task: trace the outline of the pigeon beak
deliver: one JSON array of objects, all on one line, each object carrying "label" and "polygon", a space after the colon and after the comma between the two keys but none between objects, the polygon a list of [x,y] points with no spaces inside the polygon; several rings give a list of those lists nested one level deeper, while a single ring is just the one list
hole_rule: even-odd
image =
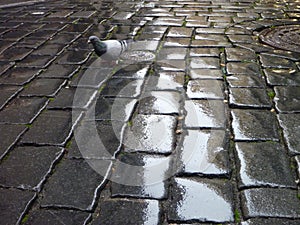
[{"label": "pigeon beak", "polygon": [[89,44],[92,42],[89,40],[86,42]]}]

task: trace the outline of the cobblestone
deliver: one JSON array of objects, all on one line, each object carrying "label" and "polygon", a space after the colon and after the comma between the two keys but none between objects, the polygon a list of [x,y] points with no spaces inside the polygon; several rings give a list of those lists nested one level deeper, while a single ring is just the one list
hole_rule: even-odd
[{"label": "cobblestone", "polygon": [[256,189],[251,189],[243,191],[242,195],[245,200],[245,204],[243,206],[244,211],[247,218],[254,217],[267,217],[271,216],[276,217],[299,218],[299,200],[295,197],[297,194],[295,190],[287,189],[282,189],[261,188]]},{"label": "cobblestone", "polygon": [[[299,91],[300,57],[299,53],[272,47],[262,42],[263,30],[297,23],[299,19],[298,4],[296,0],[282,1],[246,0],[242,1],[230,0],[193,1],[187,0],[137,1],[110,0],[92,1],[80,0],[26,1],[9,0],[0,4],[0,133],[0,224],[119,224],[242,224],[300,224],[299,195],[300,158],[299,129]],[[87,41],[90,35],[98,35],[101,40],[116,39],[134,39],[127,50],[117,62],[105,61],[97,56]]]}]

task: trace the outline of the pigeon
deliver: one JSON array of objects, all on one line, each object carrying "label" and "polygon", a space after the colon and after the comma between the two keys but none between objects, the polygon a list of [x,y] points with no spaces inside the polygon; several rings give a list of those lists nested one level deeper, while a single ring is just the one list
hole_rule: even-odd
[{"label": "pigeon", "polygon": [[97,55],[105,60],[109,61],[110,60],[117,60],[122,53],[127,50],[127,49],[129,45],[132,41],[130,40],[108,40],[102,41],[96,36],[90,36],[88,40],[88,42],[92,44]]}]

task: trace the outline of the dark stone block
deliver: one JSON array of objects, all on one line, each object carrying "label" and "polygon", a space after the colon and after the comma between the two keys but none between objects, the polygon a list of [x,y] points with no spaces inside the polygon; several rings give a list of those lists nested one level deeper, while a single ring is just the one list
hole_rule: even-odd
[{"label": "dark stone block", "polygon": [[54,99],[54,100],[49,103],[47,107],[49,109],[86,109],[91,104],[91,100],[93,100],[97,94],[97,90],[90,89],[84,88],[64,88],[60,90],[60,91]]},{"label": "dark stone block", "polygon": [[62,154],[63,150],[59,148],[55,147],[18,147],[13,150],[5,160],[1,163],[0,168],[0,184],[6,187],[12,187],[28,189],[39,190],[39,189],[45,180],[47,175],[50,173],[51,168],[60,155]]},{"label": "dark stone block", "polygon": [[61,146],[65,144],[69,138],[73,129],[76,124],[78,120],[79,115],[74,115],[72,124],[72,113],[68,111],[44,111],[33,124],[31,128],[26,132],[21,141],[23,143],[38,144],[57,145]]},{"label": "dark stone block", "polygon": [[227,73],[229,74],[238,75],[242,74],[247,75],[260,75],[260,70],[259,65],[253,62],[230,62],[228,63],[227,64]]},{"label": "dark stone block", "polygon": [[88,69],[83,69],[79,71],[71,81],[70,84],[71,87],[78,87],[93,88],[97,89],[101,87],[101,85],[103,85],[105,80],[109,75],[109,73],[107,73],[104,71],[100,69],[94,68],[86,68]]},{"label": "dark stone block", "polygon": [[0,85],[0,94],[1,92],[0,101],[0,110],[12,99],[24,88],[17,86],[12,86]]},{"label": "dark stone block", "polygon": [[34,96],[37,97],[44,97],[42,96],[49,97],[54,97],[61,88],[66,84],[66,80],[60,79],[45,79],[41,78],[43,79],[36,79],[29,84],[21,93],[21,96],[25,96],[30,97]]},{"label": "dark stone block", "polygon": [[40,224],[47,225],[62,224],[67,225],[80,224],[84,224],[90,214],[86,212],[71,210],[66,210],[62,209],[56,210],[38,209],[33,211],[28,214],[28,219],[24,222],[21,224],[28,225],[42,225]]},{"label": "dark stone block", "polygon": [[46,44],[40,47],[32,53],[33,55],[48,56],[55,56],[62,52],[65,47],[64,45],[58,44],[47,44],[46,46]]},{"label": "dark stone block", "polygon": [[300,143],[299,139],[300,135],[300,114],[279,114],[278,118],[279,120],[280,125],[283,129],[283,133],[285,140],[286,140],[289,151],[292,154],[299,154],[300,152]]},{"label": "dark stone block", "polygon": [[269,111],[265,110],[247,110],[235,109],[231,112],[233,119],[233,123],[232,123],[234,135],[234,140],[239,141],[261,141],[266,140],[275,141],[279,141],[278,128],[276,120],[275,114]]},{"label": "dark stone block", "polygon": [[19,224],[21,221],[21,217],[25,212],[29,205],[34,199],[36,196],[35,192],[23,191],[16,189],[0,189],[0,206],[1,210],[0,211],[1,223],[4,224]]},{"label": "dark stone block", "polygon": [[239,167],[240,187],[266,186],[279,187],[285,187],[296,188],[295,178],[290,167],[290,163],[288,157],[286,156],[285,149],[280,144],[271,142],[253,143],[236,143],[237,154],[239,159]]},{"label": "dark stone block", "polygon": [[101,212],[95,218],[92,223],[92,225],[96,225],[100,224],[105,225],[113,225],[128,224],[132,225],[149,224],[160,224],[160,219],[159,206],[158,201],[152,200],[140,200],[136,201],[132,200],[128,200],[106,200],[100,203],[100,207],[99,211]]},{"label": "dark stone block", "polygon": [[95,106],[90,108],[85,119],[88,120],[106,120],[121,121],[125,122],[129,120],[132,114],[134,109],[137,102],[137,100],[136,99],[126,98],[104,98],[104,97],[100,95],[96,101],[96,102]]},{"label": "dark stone block", "polygon": [[272,224],[281,225],[296,225],[300,224],[300,220],[296,219],[280,218],[252,218],[254,219],[250,219],[241,223],[241,225],[268,225]]},{"label": "dark stone block", "polygon": [[39,68],[43,69],[47,67],[55,58],[52,56],[42,56],[34,55],[30,55],[27,57],[19,63],[18,62],[18,66],[23,67],[35,68]]},{"label": "dark stone block", "polygon": [[255,61],[257,57],[256,56],[255,52],[247,49],[239,48],[225,48],[226,56],[227,61],[242,61],[246,60],[251,61]]},{"label": "dark stone block", "polygon": [[[57,207],[67,207],[76,208],[82,210],[91,210],[94,204],[96,193],[100,187],[104,184],[105,178],[102,174],[106,175],[108,170],[110,167],[110,162],[103,160],[94,160],[96,161],[86,160],[73,160],[67,159],[62,161],[55,169],[55,171],[45,184],[43,190],[43,197],[41,200],[41,206],[44,207],[50,206]],[[95,166],[98,166],[98,172],[91,168]],[[93,166],[88,162],[95,163]],[[102,169],[100,172],[100,168]]]},{"label": "dark stone block", "polygon": [[258,108],[271,108],[272,106],[270,99],[266,92],[266,89],[256,88],[230,88],[229,100],[229,104],[234,107]]},{"label": "dark stone block", "polygon": [[282,113],[296,113],[300,112],[300,88],[298,87],[293,86],[290,86],[286,87],[275,87],[275,93],[276,95],[274,101],[275,99],[275,105],[277,110]]},{"label": "dark stone block", "polygon": [[264,72],[266,75],[267,81],[269,85],[276,86],[300,86],[300,72],[296,72],[296,70],[294,69],[280,69],[272,68],[268,68],[264,70]]},{"label": "dark stone block", "polygon": [[2,159],[12,146],[17,142],[20,137],[25,131],[27,129],[25,126],[21,125],[16,125],[0,124],[1,135],[0,144],[0,159]]},{"label": "dark stone block", "polygon": [[47,104],[47,99],[45,98],[35,98],[31,97],[33,98],[16,98],[12,101],[1,111],[0,112],[0,123],[4,123],[23,124],[29,124],[33,122],[33,121]]},{"label": "dark stone block", "polygon": [[293,61],[280,57],[279,57],[272,55],[261,53],[260,56],[260,60],[264,68],[283,68],[292,69],[296,67]]},{"label": "dark stone block", "polygon": [[19,61],[23,59],[32,52],[32,49],[21,47],[11,47],[1,53],[0,57],[0,61],[4,61],[8,62]]},{"label": "dark stone block", "polygon": [[59,64],[70,65],[80,65],[84,63],[88,58],[90,54],[90,52],[83,50],[79,50],[75,51],[67,51],[60,56],[59,57],[57,60],[58,65]]},{"label": "dark stone block", "polygon": [[226,79],[230,87],[243,88],[251,87],[254,88],[263,88],[266,86],[262,76],[252,75],[248,75],[244,74],[246,75],[238,75],[228,76]]},{"label": "dark stone block", "polygon": [[82,158],[101,159],[103,158],[110,159],[114,158],[116,153],[120,151],[121,144],[121,140],[123,129],[124,124],[120,122],[116,121],[84,121],[74,131],[75,135],[68,150],[69,154],[68,155],[69,157]]},{"label": "dark stone block", "polygon": [[297,190],[285,189],[259,188],[256,188],[254,189],[249,189],[242,192],[242,200],[243,204],[242,207],[246,218],[257,217],[275,217],[296,218],[300,218],[300,206],[299,208],[300,201],[297,197]]},{"label": "dark stone block", "polygon": [[13,67],[3,74],[0,78],[0,83],[3,84],[19,85],[23,85],[28,82],[30,81],[40,73],[40,70],[38,69],[29,68],[17,67]]},{"label": "dark stone block", "polygon": [[39,77],[48,78],[70,78],[78,71],[78,67],[73,65],[63,65],[53,64],[49,66],[46,71],[42,72]]},{"label": "dark stone block", "polygon": [[134,98],[139,96],[141,92],[141,88],[143,83],[143,80],[132,79],[120,78],[112,78],[107,82],[101,93],[101,95],[108,97],[125,97]]}]

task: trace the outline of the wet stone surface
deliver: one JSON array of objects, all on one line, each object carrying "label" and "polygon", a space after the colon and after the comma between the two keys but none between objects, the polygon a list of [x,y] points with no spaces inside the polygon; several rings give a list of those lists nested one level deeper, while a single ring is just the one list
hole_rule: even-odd
[{"label": "wet stone surface", "polygon": [[229,102],[233,107],[262,108],[271,108],[272,104],[271,104],[269,96],[267,94],[265,89],[253,88],[230,88]]},{"label": "wet stone surface", "polygon": [[296,219],[282,218],[253,218],[255,219],[250,219],[241,223],[243,225],[254,225],[258,224],[263,225],[273,224],[284,225],[296,225],[300,223],[300,220]]},{"label": "wet stone surface", "polygon": [[216,69],[220,68],[220,63],[218,58],[208,57],[198,57],[196,58],[192,58],[191,61],[190,65],[192,69],[208,69],[206,68],[212,69]]},{"label": "wet stone surface", "polygon": [[241,48],[226,48],[226,59],[229,61],[246,61],[244,60],[254,61],[256,60],[256,56],[254,51],[249,50]]},{"label": "wet stone surface", "polygon": [[297,193],[295,190],[287,189],[282,189],[260,188],[255,189],[249,189],[242,192],[242,198],[245,202],[242,207],[245,214],[246,218],[255,217],[269,217],[271,216],[276,217],[295,218],[299,218],[300,216],[299,200],[297,197]]},{"label": "wet stone surface", "polygon": [[71,140],[71,144],[68,150],[68,156],[72,158],[99,159],[112,159],[116,153],[120,150],[121,141],[121,137],[123,129],[124,124],[118,121],[98,121],[88,120],[83,122],[74,130],[75,136]]},{"label": "wet stone surface", "polygon": [[223,78],[223,74],[221,70],[215,69],[191,69],[190,71],[190,75],[192,79],[215,79],[222,80]]},{"label": "wet stone surface", "polygon": [[196,130],[187,130],[184,139],[179,155],[178,163],[180,168],[183,168],[178,172],[189,174],[195,174],[218,175],[223,176],[228,174],[230,170],[229,165],[229,158],[227,150],[228,144],[226,140],[227,136],[226,137],[225,131],[219,130],[202,131]]},{"label": "wet stone surface", "polygon": [[115,166],[116,168],[112,176],[115,181],[112,185],[112,197],[137,197],[142,198],[165,199],[167,196],[167,183],[168,173],[170,161],[170,157],[165,157],[153,156],[137,154],[126,154],[120,158],[120,161],[129,165],[138,166],[137,171],[136,171],[131,167],[126,166],[125,168],[123,164],[117,162]]},{"label": "wet stone surface", "polygon": [[276,87],[274,88],[275,92],[275,96],[274,101],[275,99],[275,104],[276,108],[279,112],[284,113],[300,112],[300,91],[299,87]]},{"label": "wet stone surface", "polygon": [[276,86],[300,86],[300,73],[295,71],[294,69],[280,69],[272,68],[268,68],[264,70],[264,72],[266,75],[267,80],[268,84]]},{"label": "wet stone surface", "polygon": [[180,93],[176,92],[158,91],[154,91],[150,93],[148,97],[147,93],[140,101],[138,111],[141,114],[179,114],[180,103],[181,101]]},{"label": "wet stone surface", "polygon": [[183,72],[165,71],[167,72],[160,71],[159,70],[157,78],[155,77],[149,80],[147,84],[146,88],[152,90],[182,90],[184,83],[184,74]]},{"label": "wet stone surface", "polygon": [[195,180],[184,178],[175,178],[173,187],[171,191],[171,199],[169,203],[168,214],[168,221],[180,222],[199,221],[204,222],[208,221],[215,222],[228,222],[233,221],[232,202],[231,187],[229,183],[225,181],[211,180],[204,179],[200,180]]},{"label": "wet stone surface", "polygon": [[176,125],[176,121],[175,117],[171,116],[163,115],[138,115],[133,118],[132,122],[126,129],[124,140],[125,150],[129,152],[138,152],[161,153],[163,154],[172,153],[175,139],[173,132]]},{"label": "wet stone surface", "polygon": [[293,61],[283,58],[262,53],[261,55],[260,53],[260,61],[262,62],[262,66],[265,68],[284,68],[291,69],[295,68],[295,63],[294,65]]},{"label": "wet stone surface", "polygon": [[255,75],[248,75],[244,74],[246,75],[235,75],[227,77],[226,79],[230,87],[234,87],[239,88],[237,87],[244,88],[250,88],[248,87],[257,88],[263,88],[265,87],[265,83],[262,77]]},{"label": "wet stone surface", "polygon": [[232,123],[234,135],[234,140],[239,141],[264,141],[262,140],[279,141],[278,131],[278,127],[275,121],[275,116],[272,112],[265,110],[249,110],[233,109],[231,112],[233,119]]},{"label": "wet stone surface", "polygon": [[259,75],[260,73],[259,67],[258,64],[252,62],[246,63],[248,62],[229,62],[231,63],[227,63],[227,72],[228,74],[237,75],[241,74],[250,75]]},{"label": "wet stone surface", "polygon": [[[284,149],[280,144],[271,142],[264,142],[260,143],[236,143],[236,149],[239,160],[239,167],[240,187],[268,186],[277,187],[289,187],[296,188],[295,178],[289,165],[289,161]],[[264,176],[267,172],[268,176]]]},{"label": "wet stone surface", "polygon": [[185,121],[184,123],[186,127],[191,128],[224,128],[226,119],[224,116],[225,111],[225,107],[223,101],[217,100],[188,100],[186,101],[185,102],[185,106],[184,106],[187,113],[186,116]]},{"label": "wet stone surface", "polygon": [[143,84],[143,80],[131,79],[117,78],[113,78],[108,81],[103,89],[101,93],[101,95],[108,97],[137,97],[139,96],[141,92],[141,88]]},{"label": "wet stone surface", "polygon": [[280,126],[281,126],[283,130],[283,134],[285,139],[288,146],[289,152],[293,154],[298,154],[300,150],[300,142],[298,138],[300,134],[300,115],[298,114],[279,114],[278,118],[279,120]]},{"label": "wet stone surface", "polygon": [[129,120],[132,113],[137,102],[137,100],[136,99],[126,98],[106,98],[102,96],[98,96],[95,105],[91,106],[88,111],[88,113],[85,119],[90,120],[109,120],[124,121],[124,122]]},{"label": "wet stone surface", "polygon": [[187,96],[192,99],[224,99],[223,88],[223,82],[215,80],[190,80],[187,86]]},{"label": "wet stone surface", "polygon": [[[274,27],[294,24],[299,17],[297,0],[271,2],[267,1],[159,1],[143,2],[138,0],[120,1],[52,0],[5,8],[0,13],[0,92],[0,209],[1,224],[136,224],[299,224],[300,217],[298,193],[299,161],[299,54],[275,48],[262,43],[258,33],[266,28],[272,31]],[[135,39],[129,51],[124,52],[118,61],[105,61],[97,56],[87,40],[90,35],[98,35],[102,40],[115,39]]]}]

